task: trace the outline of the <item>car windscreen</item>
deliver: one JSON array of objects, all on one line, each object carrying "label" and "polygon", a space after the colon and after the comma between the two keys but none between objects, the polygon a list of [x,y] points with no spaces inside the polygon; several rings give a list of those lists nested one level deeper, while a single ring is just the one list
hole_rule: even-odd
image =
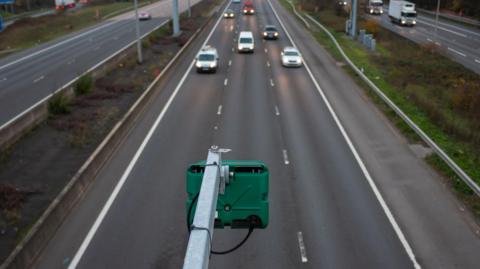
[{"label": "car windscreen", "polygon": [[417,15],[416,13],[404,12],[402,12],[402,16],[411,18],[415,18]]},{"label": "car windscreen", "polygon": [[375,6],[379,7],[383,6],[383,3],[381,2],[373,2],[372,1],[371,6]]},{"label": "car windscreen", "polygon": [[287,51],[283,54],[286,56],[298,56],[298,53],[294,51]]},{"label": "car windscreen", "polygon": [[276,32],[277,31],[275,27],[267,27],[266,26],[265,31],[273,32]]},{"label": "car windscreen", "polygon": [[240,38],[239,41],[241,43],[253,43],[253,42],[252,38],[248,38],[244,37],[245,38]]},{"label": "car windscreen", "polygon": [[214,55],[210,54],[201,54],[198,56],[198,60],[201,61],[213,61],[215,59]]}]

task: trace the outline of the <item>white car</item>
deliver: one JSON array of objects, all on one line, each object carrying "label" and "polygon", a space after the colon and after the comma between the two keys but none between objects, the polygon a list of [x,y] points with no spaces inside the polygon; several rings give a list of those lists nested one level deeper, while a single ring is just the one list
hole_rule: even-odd
[{"label": "white car", "polygon": [[254,51],[254,40],[253,33],[250,31],[241,31],[239,35],[237,49],[239,53],[245,52],[249,52],[253,53]]},{"label": "white car", "polygon": [[281,51],[281,56],[282,66],[289,67],[298,67],[302,66],[303,62],[303,59],[299,51],[294,47],[286,47]]},{"label": "white car", "polygon": [[213,72],[215,73],[218,67],[219,58],[218,54],[217,49],[208,45],[201,49],[196,58],[195,66],[197,70],[198,73],[203,72]]},{"label": "white car", "polygon": [[151,15],[149,13],[145,12],[140,12],[138,15],[139,20],[149,20],[151,19]]}]

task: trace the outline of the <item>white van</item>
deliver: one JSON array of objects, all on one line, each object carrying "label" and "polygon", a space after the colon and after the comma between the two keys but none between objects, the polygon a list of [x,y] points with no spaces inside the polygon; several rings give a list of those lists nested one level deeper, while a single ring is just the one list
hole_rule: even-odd
[{"label": "white van", "polygon": [[239,35],[238,42],[238,51],[239,53],[246,52],[253,52],[254,50],[254,40],[253,35],[251,31],[241,31]]}]

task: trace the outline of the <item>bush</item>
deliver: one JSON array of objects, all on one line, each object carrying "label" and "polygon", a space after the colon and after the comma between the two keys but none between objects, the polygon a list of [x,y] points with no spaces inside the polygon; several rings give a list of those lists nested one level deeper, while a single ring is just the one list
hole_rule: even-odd
[{"label": "bush", "polygon": [[91,92],[93,84],[93,80],[91,75],[90,74],[86,74],[78,79],[75,85],[75,86],[74,90],[76,95],[78,96],[87,94]]},{"label": "bush", "polygon": [[55,95],[49,100],[48,107],[49,113],[52,115],[64,114],[68,114],[71,111],[70,102],[69,98],[64,95],[63,93],[60,93]]},{"label": "bush", "polygon": [[374,37],[377,37],[379,32],[379,25],[377,21],[369,19],[368,18],[365,22],[365,29],[367,33],[369,33],[373,34]]}]

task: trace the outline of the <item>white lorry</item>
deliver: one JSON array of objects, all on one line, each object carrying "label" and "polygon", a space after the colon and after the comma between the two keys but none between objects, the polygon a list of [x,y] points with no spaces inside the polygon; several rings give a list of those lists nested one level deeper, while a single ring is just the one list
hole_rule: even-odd
[{"label": "white lorry", "polygon": [[55,0],[56,11],[57,10],[62,10],[75,7],[75,0]]},{"label": "white lorry", "polygon": [[400,24],[401,25],[408,25],[412,26],[416,24],[416,20],[417,14],[415,10],[415,4],[411,3],[412,2],[405,1],[391,0],[389,5],[388,14],[392,22],[395,22]]},{"label": "white lorry", "polygon": [[366,3],[365,9],[368,14],[374,15],[379,15],[383,14],[383,0],[367,0],[367,5]]}]

